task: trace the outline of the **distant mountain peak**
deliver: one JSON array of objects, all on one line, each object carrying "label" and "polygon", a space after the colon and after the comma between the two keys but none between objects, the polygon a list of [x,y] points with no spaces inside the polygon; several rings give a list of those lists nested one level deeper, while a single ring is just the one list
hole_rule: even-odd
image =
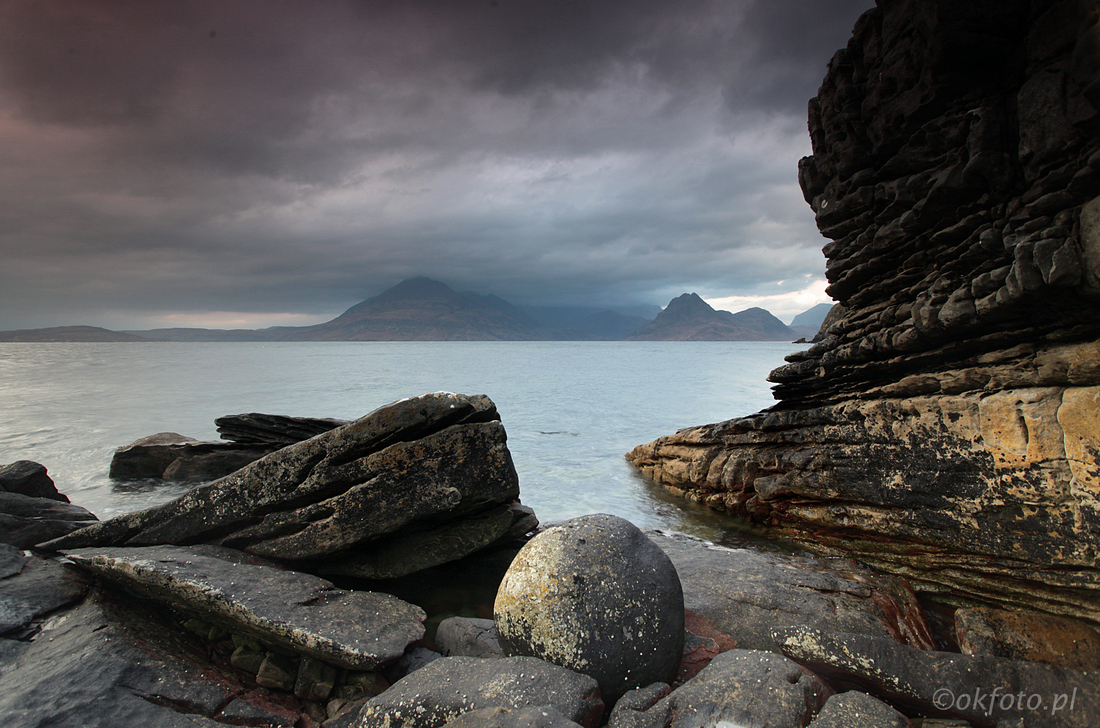
[{"label": "distant mountain peak", "polygon": [[735,314],[722,310],[716,310],[695,293],[685,293],[671,300],[666,308],[651,322],[630,338],[637,340],[781,340],[792,341],[795,337],[790,329],[765,309],[755,307]]}]

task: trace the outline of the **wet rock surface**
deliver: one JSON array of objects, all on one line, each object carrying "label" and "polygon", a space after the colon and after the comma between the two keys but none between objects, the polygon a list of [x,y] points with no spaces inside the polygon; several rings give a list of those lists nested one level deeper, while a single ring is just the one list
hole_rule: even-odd
[{"label": "wet rock surface", "polygon": [[799,180],[824,237],[830,293],[844,308],[816,344],[770,374],[779,403],[768,411],[718,424],[689,428],[635,449],[628,458],[649,477],[691,500],[750,518],[822,554],[847,554],[878,569],[906,576],[916,588],[957,604],[990,603],[1100,621],[1097,555],[1100,551],[1100,199],[1100,119],[1097,91],[1099,13],[1095,1],[994,3],[884,3],[860,17],[847,48],[836,54],[808,115],[814,154],[800,163]]},{"label": "wet rock surface", "polygon": [[649,532],[650,538],[670,557],[678,572],[683,589],[685,606],[743,649],[779,651],[771,632],[775,626],[814,625],[823,628],[886,637],[923,649],[933,647],[929,627],[911,589],[902,580],[875,573],[847,559],[824,559],[720,547],[690,537]]},{"label": "wet rock surface", "polygon": [[[354,550],[366,544],[378,549],[380,539],[405,531],[419,532],[512,503],[519,496],[518,481],[495,406],[487,397],[436,393],[384,406],[356,421],[271,454],[226,477],[195,488],[171,503],[118,517],[47,544],[47,548],[68,549],[97,545],[144,545],[205,542],[232,547],[262,556],[301,563],[333,557],[354,559]],[[436,564],[454,559],[454,553],[435,550]]]},{"label": "wet rock surface", "polygon": [[7,549],[4,553],[5,562],[10,565],[5,576],[0,579],[0,635],[11,635],[12,631],[28,630],[34,622],[60,608],[80,601],[88,590],[90,582],[71,569],[67,569],[56,561],[32,557],[17,556]]},{"label": "wet rock surface", "polygon": [[156,546],[87,548],[67,551],[66,556],[88,571],[151,599],[195,614],[230,631],[251,636],[257,640],[345,668],[370,670],[401,657],[408,645],[424,635],[425,612],[390,595],[337,589],[329,582],[314,576],[250,563],[234,556],[232,550],[206,546],[185,547]]},{"label": "wet rock surface", "polygon": [[606,701],[614,702],[626,691],[658,681],[672,681],[683,653],[684,601],[676,569],[668,557],[634,525],[618,517],[600,514],[572,519],[552,527],[537,535],[520,550],[502,580],[494,606],[497,635],[506,655],[530,654],[596,678]]},{"label": "wet rock surface", "polygon": [[357,728],[369,728],[376,726],[404,725],[413,728],[435,728],[472,710],[499,707],[510,709],[551,706],[568,719],[589,728],[599,725],[604,708],[596,681],[591,678],[533,657],[517,656],[498,659],[481,659],[470,657],[447,657],[433,661],[395,684],[384,693],[370,700],[360,711],[351,724]]}]

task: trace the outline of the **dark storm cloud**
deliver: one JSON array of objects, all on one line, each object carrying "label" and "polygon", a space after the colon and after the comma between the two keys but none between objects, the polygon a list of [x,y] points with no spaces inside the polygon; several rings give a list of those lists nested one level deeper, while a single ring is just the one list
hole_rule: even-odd
[{"label": "dark storm cloud", "polygon": [[223,311],[327,316],[410,275],[424,274],[522,302],[642,300],[659,304],[688,289],[720,295],[750,294],[821,270],[820,243],[795,181],[795,162],[807,151],[805,109],[833,52],[844,44],[865,2],[658,0],[319,2],[160,2],[12,0],[0,7],[0,83],[0,251],[5,257],[0,328],[81,321],[115,326],[179,312]]}]

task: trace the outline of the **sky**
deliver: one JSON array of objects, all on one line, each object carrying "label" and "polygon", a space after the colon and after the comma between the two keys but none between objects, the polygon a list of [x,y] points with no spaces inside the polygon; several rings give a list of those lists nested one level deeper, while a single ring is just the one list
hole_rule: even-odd
[{"label": "sky", "polygon": [[645,303],[662,305],[688,291],[730,311],[760,304],[785,320],[826,299],[821,238],[797,184],[797,160],[810,152],[805,113],[834,52],[846,44],[855,20],[874,0],[255,0],[4,0],[0,13],[0,330],[78,324],[120,329],[184,326],[255,328],[323,322],[406,278],[423,275],[520,305],[606,306]]}]

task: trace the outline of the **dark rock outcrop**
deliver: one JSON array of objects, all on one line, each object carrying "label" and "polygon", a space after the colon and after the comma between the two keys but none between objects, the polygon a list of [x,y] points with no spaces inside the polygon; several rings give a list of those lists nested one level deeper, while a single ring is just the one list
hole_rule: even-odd
[{"label": "dark rock outcrop", "polygon": [[243,446],[222,442],[205,442],[173,432],[163,432],[148,436],[116,449],[110,465],[109,474],[111,478],[126,479],[209,480],[228,475],[273,451],[276,448],[261,446]]},{"label": "dark rock outcrop", "polygon": [[247,562],[238,551],[210,546],[89,547],[64,553],[83,569],[166,606],[197,615],[201,619],[235,634],[243,634],[260,642],[348,669],[371,670],[400,658],[408,645],[424,636],[424,611],[385,593],[340,590],[318,577]]},{"label": "dark rock outcrop", "polygon": [[214,422],[221,438],[242,445],[256,445],[275,448],[279,448],[299,442],[347,424],[349,421],[331,418],[314,418],[256,413],[245,413],[216,418]]},{"label": "dark rock outcrop", "polygon": [[11,568],[0,580],[0,635],[11,638],[13,633],[29,629],[34,621],[40,619],[56,610],[82,600],[89,587],[89,580],[53,560],[31,557],[13,558],[12,547],[0,543],[0,548],[9,563],[18,564],[18,569]]},{"label": "dark rock outcrop", "polygon": [[596,728],[605,709],[596,682],[591,678],[533,657],[518,656],[498,659],[481,659],[470,657],[448,657],[436,660],[407,676],[380,695],[372,699],[360,710],[352,724],[357,728],[369,728],[398,725],[414,728],[436,728],[472,710],[501,707],[510,709],[551,705],[565,717],[588,728]]},{"label": "dark rock outcrop", "polygon": [[1008,725],[1023,718],[1024,724],[1054,728],[1072,728],[1100,724],[1100,678],[1094,673],[1080,672],[1032,662],[913,649],[890,640],[859,635],[829,633],[804,627],[775,629],[775,636],[788,656],[837,685],[862,690],[919,715],[961,718],[976,726]]},{"label": "dark rock outcrop", "polygon": [[[212,543],[240,549],[256,555],[296,563],[300,569],[322,562],[326,568],[355,561],[384,545],[384,539],[437,528],[446,523],[480,516],[513,502],[519,496],[518,481],[494,404],[486,397],[436,393],[384,406],[356,421],[271,454],[222,479],[195,488],[172,502],[139,512],[122,515],[43,545],[58,550],[90,546]],[[443,549],[434,552],[430,561],[444,563],[462,555]],[[424,568],[427,560],[420,558],[416,568]]]},{"label": "dark rock outcrop", "polygon": [[993,656],[1010,659],[1042,662],[1082,671],[1100,670],[1100,634],[1082,622],[1058,616],[1009,611],[985,607],[957,609],[954,615],[954,625],[960,648],[964,654]]},{"label": "dark rock outcrop", "polygon": [[912,724],[906,716],[900,713],[889,705],[869,695],[855,690],[830,696],[824,706],[807,728],[866,728],[871,725],[877,728],[910,728]]},{"label": "dark rock outcrop", "polygon": [[814,154],[800,163],[799,180],[825,237],[829,293],[845,307],[822,340],[770,374],[779,403],[769,411],[715,425],[691,428],[636,448],[628,458],[653,479],[693,500],[762,522],[819,553],[846,553],[874,567],[907,576],[917,589],[964,606],[978,600],[1100,621],[1100,189],[1100,11],[1095,0],[1023,0],[1003,3],[882,0],[859,20],[848,47],[836,54],[808,117]]},{"label": "dark rock outcrop", "polygon": [[551,706],[509,709],[500,707],[482,709],[468,712],[446,724],[446,728],[579,728],[579,724],[567,718]]},{"label": "dark rock outcrop", "polygon": [[58,492],[53,480],[49,477],[47,469],[42,465],[36,462],[23,460],[0,467],[0,490],[38,498],[48,498],[66,503],[70,502],[67,496]]},{"label": "dark rock outcrop", "polygon": [[29,548],[40,542],[59,537],[97,522],[96,516],[83,507],[49,498],[31,497],[16,493],[0,492],[0,541],[21,548]]},{"label": "dark rock outcrop", "polygon": [[532,655],[596,678],[605,701],[612,703],[627,691],[659,681],[670,682],[676,675],[684,645],[684,599],[675,568],[667,555],[634,526],[623,518],[601,514],[571,519],[541,532],[520,550],[503,578],[494,603],[494,615],[499,642],[506,655]]}]

